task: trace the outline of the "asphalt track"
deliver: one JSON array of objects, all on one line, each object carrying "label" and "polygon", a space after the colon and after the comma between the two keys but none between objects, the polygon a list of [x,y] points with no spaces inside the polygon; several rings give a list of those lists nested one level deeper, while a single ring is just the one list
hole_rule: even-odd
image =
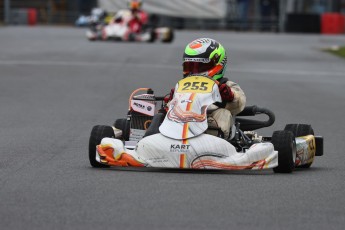
[{"label": "asphalt track", "polygon": [[[345,36],[289,35],[246,33],[233,33],[210,31],[177,32],[175,41],[171,44],[144,44],[101,42],[88,42],[84,37],[84,29],[41,27],[1,27],[0,32],[0,224],[0,229],[263,229],[343,229],[345,222],[345,166],[344,116],[345,112],[345,60],[320,51],[324,47],[345,43]],[[247,94],[248,105],[256,104],[270,108],[276,115],[276,122],[272,127],[262,130],[262,134],[270,134],[275,130],[282,129],[286,123],[308,123],[312,125],[316,133],[325,137],[325,152],[323,157],[318,157],[310,170],[298,170],[289,175],[275,174],[271,171],[258,172],[202,173],[149,172],[91,169],[88,160],[88,139],[92,126],[99,124],[111,124],[117,118],[124,117],[127,109],[127,99],[131,91],[139,87],[152,87],[157,95],[166,93],[181,76],[181,57],[185,44],[198,37],[212,37],[223,43],[229,54],[228,76],[240,84]]]}]

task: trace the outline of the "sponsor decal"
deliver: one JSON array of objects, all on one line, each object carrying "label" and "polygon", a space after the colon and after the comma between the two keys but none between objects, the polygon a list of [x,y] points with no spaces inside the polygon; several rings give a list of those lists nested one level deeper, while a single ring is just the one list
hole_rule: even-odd
[{"label": "sponsor decal", "polygon": [[303,160],[304,154],[304,148],[297,150],[297,152],[295,162],[295,166],[296,166],[300,165]]},{"label": "sponsor decal", "polygon": [[187,62],[196,62],[209,63],[210,61],[210,59],[208,58],[184,58],[184,61]]},{"label": "sponsor decal", "polygon": [[188,144],[171,144],[170,148],[170,152],[183,152],[185,153],[188,152],[186,153],[190,152],[190,145]]},{"label": "sponsor decal", "polygon": [[151,163],[168,163],[169,161],[170,160],[164,157],[152,157],[154,158],[149,158],[145,160]]},{"label": "sponsor decal", "polygon": [[132,100],[131,102],[131,106],[134,111],[142,113],[147,115],[152,116],[154,115],[155,105],[149,102],[137,100]]},{"label": "sponsor decal", "polygon": [[195,42],[197,43],[192,43],[188,46],[192,49],[197,49],[203,46],[201,43]]},{"label": "sponsor decal", "polygon": [[180,103],[192,103],[194,101],[190,100],[186,100],[188,99],[184,100],[181,100]]},{"label": "sponsor decal", "polygon": [[315,155],[315,140],[314,136],[310,135],[302,137],[300,137],[296,138],[297,155],[296,157],[295,166],[307,164],[313,162]]},{"label": "sponsor decal", "polygon": [[145,109],[145,105],[143,105],[137,102],[134,102],[133,105],[141,109]]},{"label": "sponsor decal", "polygon": [[129,141],[140,141],[144,135],[146,131],[145,130],[135,129],[130,129],[130,134]]}]

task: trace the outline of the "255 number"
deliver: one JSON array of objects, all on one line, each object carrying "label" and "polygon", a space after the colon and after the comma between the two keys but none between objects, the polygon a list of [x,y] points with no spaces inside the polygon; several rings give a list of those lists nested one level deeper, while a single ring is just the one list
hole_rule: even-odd
[{"label": "255 number", "polygon": [[207,84],[208,86],[208,82],[187,82],[183,84],[184,88],[183,86],[182,91],[187,90],[197,90],[206,91],[208,89]]}]

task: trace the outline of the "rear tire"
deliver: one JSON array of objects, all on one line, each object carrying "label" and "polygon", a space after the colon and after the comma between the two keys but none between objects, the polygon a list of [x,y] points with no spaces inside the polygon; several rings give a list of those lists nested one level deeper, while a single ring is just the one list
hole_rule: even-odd
[{"label": "rear tire", "polygon": [[167,34],[166,38],[161,41],[164,43],[171,43],[174,39],[174,33],[173,29],[169,28],[168,34]]},{"label": "rear tire", "polygon": [[291,173],[294,169],[295,164],[295,160],[294,158],[296,155],[296,145],[295,138],[292,132],[288,131],[275,131],[272,136],[272,144],[274,145],[274,149],[279,152],[278,153],[278,166],[272,169],[276,173]]},{"label": "rear tire", "polygon": [[[311,126],[312,125],[304,124],[287,124],[283,130],[290,131],[293,133],[294,133],[295,137],[298,137],[310,135],[314,135],[314,131]],[[296,167],[300,168],[310,168],[312,164],[313,163],[310,163],[298,166]]]},{"label": "rear tire", "polygon": [[106,137],[114,138],[114,132],[113,128],[109,126],[97,125],[98,126],[94,126],[91,132],[89,142],[89,160],[92,167],[99,168],[106,168],[110,167],[108,165],[104,165],[96,161],[96,146],[100,144],[102,139]]},{"label": "rear tire", "polygon": [[291,131],[295,136],[296,137],[304,136],[309,135],[314,135],[314,132],[311,126],[312,125],[304,124],[287,124],[284,129],[286,131]]},{"label": "rear tire", "polygon": [[119,118],[121,119],[117,119],[114,123],[114,127],[118,129],[122,130],[122,139],[126,140],[127,141],[129,140],[130,132],[130,121],[125,118]]}]

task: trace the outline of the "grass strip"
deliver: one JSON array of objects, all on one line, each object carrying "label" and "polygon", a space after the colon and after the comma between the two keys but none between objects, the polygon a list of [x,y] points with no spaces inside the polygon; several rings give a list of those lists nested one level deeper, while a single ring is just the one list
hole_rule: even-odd
[{"label": "grass strip", "polygon": [[335,47],[331,47],[324,50],[335,55],[339,56],[343,58],[345,58],[345,46],[333,46]]}]

